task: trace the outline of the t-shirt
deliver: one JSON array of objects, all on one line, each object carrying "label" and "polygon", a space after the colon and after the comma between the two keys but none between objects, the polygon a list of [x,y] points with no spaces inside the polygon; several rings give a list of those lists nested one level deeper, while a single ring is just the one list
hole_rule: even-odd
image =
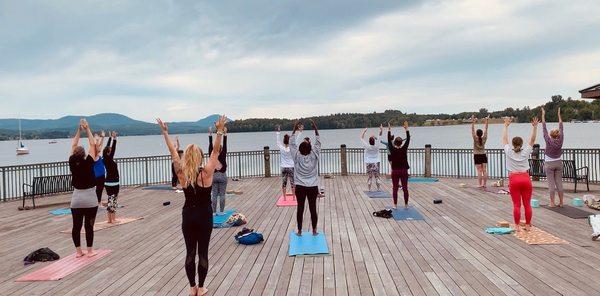
[{"label": "t-shirt", "polygon": [[283,168],[294,168],[294,163],[293,156],[291,150],[289,146],[287,147],[283,144],[280,138],[280,132],[277,132],[276,135],[277,145],[280,151],[280,166]]},{"label": "t-shirt", "polygon": [[410,141],[410,134],[408,130],[406,132],[406,137],[404,140],[403,145],[399,148],[393,147],[393,142],[394,140],[390,132],[388,130],[388,148],[390,151],[390,156],[389,158],[391,162],[392,170],[409,169],[410,167],[408,163],[408,148]]},{"label": "t-shirt", "polygon": [[303,155],[298,151],[299,145],[296,141],[302,136],[295,137],[293,134],[290,138],[290,142],[289,146],[291,150],[295,166],[294,169],[294,177],[295,185],[298,185],[306,187],[318,187],[318,167],[321,149],[320,137],[317,134],[315,143],[312,146],[311,152],[307,155]]},{"label": "t-shirt", "polygon": [[515,152],[510,145],[506,144],[504,147],[504,153],[505,151],[507,161],[506,162],[507,170],[510,172],[526,172],[529,170],[529,166],[528,159],[529,159],[533,149],[533,147],[529,145],[524,146],[521,151]]},{"label": "t-shirt", "polygon": [[481,144],[479,143],[479,139],[477,136],[473,136],[474,144],[473,153],[476,154],[484,154],[486,153],[485,149],[485,145],[487,138],[487,136],[483,135],[482,138]]},{"label": "t-shirt", "polygon": [[94,163],[94,159],[89,155],[84,159],[73,156],[69,157],[69,164],[70,170],[72,174],[72,184],[74,188],[79,189],[87,189],[95,187]]},{"label": "t-shirt", "polygon": [[[372,164],[381,162],[380,157],[380,153],[378,145],[371,145],[363,139],[362,138],[360,139],[363,145],[364,149],[364,162],[367,164]],[[375,139],[375,143],[379,142],[377,141],[379,140]]]}]

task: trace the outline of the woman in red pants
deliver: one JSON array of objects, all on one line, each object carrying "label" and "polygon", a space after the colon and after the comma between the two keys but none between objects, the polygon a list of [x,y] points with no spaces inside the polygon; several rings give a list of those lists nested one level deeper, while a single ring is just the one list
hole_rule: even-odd
[{"label": "woman in red pants", "polygon": [[512,140],[512,147],[509,145],[508,128],[512,120],[511,118],[504,118],[504,125],[502,140],[506,157],[507,170],[509,171],[509,189],[513,204],[513,214],[516,231],[520,231],[520,227],[521,205],[523,205],[525,212],[525,230],[529,231],[531,225],[532,213],[532,209],[530,204],[532,193],[532,184],[528,172],[529,166],[528,162],[535,142],[537,131],[538,118],[534,117],[531,122],[532,126],[532,133],[528,144],[523,148],[523,139],[520,137],[514,137]]}]

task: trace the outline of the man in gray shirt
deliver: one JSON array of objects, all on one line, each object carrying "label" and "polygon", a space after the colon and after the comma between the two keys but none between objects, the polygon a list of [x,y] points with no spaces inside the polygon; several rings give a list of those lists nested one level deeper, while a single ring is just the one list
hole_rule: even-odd
[{"label": "man in gray shirt", "polygon": [[310,139],[306,138],[298,145],[296,140],[302,137],[296,134],[302,132],[302,125],[298,122],[295,123],[293,132],[289,144],[292,156],[294,160],[294,179],[296,187],[296,196],[298,204],[297,209],[297,220],[298,230],[297,235],[302,236],[302,223],[305,203],[308,198],[309,208],[311,215],[311,219],[313,235],[317,235],[317,223],[318,219],[316,207],[316,203],[319,192],[318,185],[318,166],[321,149],[321,145],[320,138],[317,126],[313,119],[310,121],[315,132],[315,144],[311,144]]}]

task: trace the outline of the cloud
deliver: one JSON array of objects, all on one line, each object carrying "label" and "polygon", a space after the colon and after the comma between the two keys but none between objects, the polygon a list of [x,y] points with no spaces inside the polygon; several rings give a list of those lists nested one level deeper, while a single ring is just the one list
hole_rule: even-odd
[{"label": "cloud", "polygon": [[69,114],[92,114],[102,112],[117,112],[150,122],[157,115],[170,120],[195,120],[213,113],[225,113],[234,118],[264,117],[293,117],[341,112],[368,112],[389,109],[427,113],[500,108],[539,104],[555,93],[576,97],[579,89],[595,83],[600,74],[600,39],[594,37],[600,28],[600,4],[596,1],[476,1],[472,0],[450,1],[431,0],[402,3],[398,1],[321,1],[317,3],[302,1],[233,1],[229,2],[163,1],[148,6],[144,1],[120,1],[100,4],[93,2],[48,2],[35,7],[25,2],[0,3],[0,99],[3,103],[0,117],[14,116],[19,113],[26,117],[57,117]]}]

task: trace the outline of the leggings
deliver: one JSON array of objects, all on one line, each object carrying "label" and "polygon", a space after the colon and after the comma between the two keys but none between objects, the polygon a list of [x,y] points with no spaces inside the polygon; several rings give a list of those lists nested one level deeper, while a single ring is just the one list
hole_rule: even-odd
[{"label": "leggings", "polygon": [[217,212],[217,203],[219,203],[221,213],[225,211],[225,205],[227,181],[227,177],[226,173],[220,172],[215,172],[213,176],[212,191],[212,208],[213,212]]},{"label": "leggings", "polygon": [[96,193],[98,201],[98,203],[100,203],[102,198],[103,190],[104,190],[105,176],[101,176],[96,178]]},{"label": "leggings", "polygon": [[559,161],[544,162],[544,168],[547,178],[549,189],[550,197],[554,198],[556,192],[562,195],[564,191],[562,181],[563,172],[563,168],[562,161],[558,160]]},{"label": "leggings", "polygon": [[381,183],[380,172],[380,163],[378,162],[376,163],[368,163],[366,164],[366,168],[368,176],[367,184],[370,188],[373,182],[374,178],[376,183],[377,188],[380,188]]},{"label": "leggings", "polygon": [[178,183],[178,179],[177,174],[174,167],[174,164],[171,164],[171,168],[172,176],[171,183],[172,187],[176,187]]},{"label": "leggings", "polygon": [[393,188],[393,197],[394,205],[397,205],[399,185],[401,181],[404,198],[404,202],[406,206],[409,200],[408,183],[408,169],[396,169],[392,171],[392,175],[391,173]]},{"label": "leggings", "polygon": [[513,203],[513,213],[515,225],[518,225],[520,222],[521,210],[521,203],[525,210],[525,216],[526,224],[530,225],[532,217],[532,209],[530,204],[532,193],[532,184],[528,172],[521,172],[517,173],[509,173],[509,189],[510,193]]},{"label": "leggings", "polygon": [[302,225],[306,199],[308,199],[310,213],[311,215],[311,221],[313,230],[317,230],[317,224],[318,220],[316,203],[319,192],[318,186],[308,187],[296,185],[295,189],[296,197],[298,203],[297,210],[297,223],[298,231],[302,232]]},{"label": "leggings", "polygon": [[71,208],[73,222],[72,233],[72,237],[75,247],[80,247],[81,245],[80,233],[85,220],[85,229],[86,243],[88,248],[91,248],[93,245],[94,234],[93,225],[94,225],[98,207],[91,208]]},{"label": "leggings", "polygon": [[186,247],[185,271],[191,288],[196,286],[195,276],[196,274],[196,263],[195,265],[196,254],[198,254],[199,262],[197,267],[198,277],[198,286],[203,288],[209,265],[208,258],[208,251],[213,225],[212,209],[210,205],[196,207],[184,208],[182,212],[182,230]]}]

